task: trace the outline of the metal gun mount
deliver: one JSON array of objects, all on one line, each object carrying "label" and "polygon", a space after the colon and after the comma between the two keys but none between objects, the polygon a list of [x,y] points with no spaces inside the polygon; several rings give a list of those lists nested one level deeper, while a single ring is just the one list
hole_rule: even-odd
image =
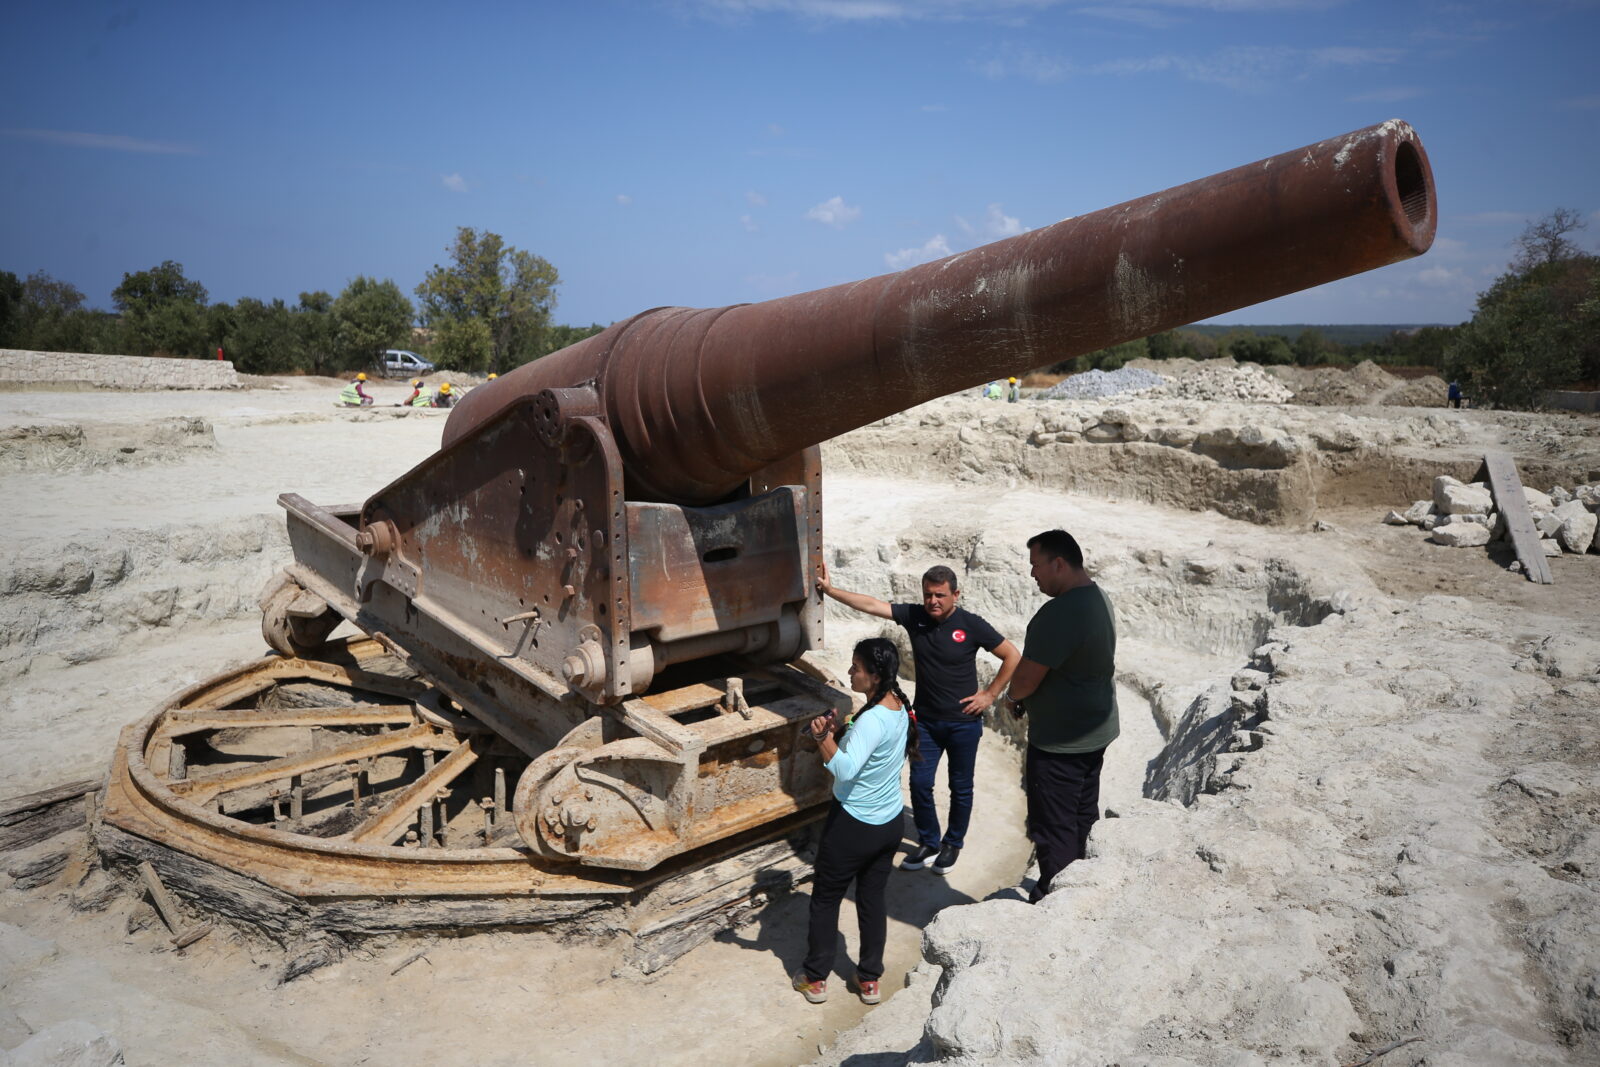
[{"label": "metal gun mount", "polygon": [[[471,391],[451,414],[438,452],[358,506],[326,507],[283,495],[295,561],[264,597],[264,634],[285,657],[311,653],[343,618],[375,638],[526,759],[511,811],[523,843],[536,857],[616,870],[649,870],[669,858],[815,808],[827,799],[830,780],[813,756],[799,757],[805,721],[849,698],[793,664],[823,641],[823,613],[812,587],[823,543],[820,441],[950,392],[1415,256],[1430,247],[1437,217],[1430,164],[1412,128],[1394,120],[895,274],[757,304],[710,309],[654,308]],[[367,838],[385,847],[408,827],[401,811]]]}]

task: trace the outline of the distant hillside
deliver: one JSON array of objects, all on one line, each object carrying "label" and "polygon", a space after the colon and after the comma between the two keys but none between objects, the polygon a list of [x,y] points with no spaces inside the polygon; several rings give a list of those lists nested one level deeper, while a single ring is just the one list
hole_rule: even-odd
[{"label": "distant hillside", "polygon": [[1345,346],[1355,346],[1365,343],[1382,341],[1396,331],[1416,330],[1423,325],[1444,325],[1440,324],[1347,324],[1325,325],[1292,324],[1282,325],[1234,325],[1197,324],[1183,327],[1179,329],[1213,337],[1234,333],[1251,333],[1263,336],[1275,334],[1283,336],[1292,342],[1307,328],[1319,330],[1326,340]]}]

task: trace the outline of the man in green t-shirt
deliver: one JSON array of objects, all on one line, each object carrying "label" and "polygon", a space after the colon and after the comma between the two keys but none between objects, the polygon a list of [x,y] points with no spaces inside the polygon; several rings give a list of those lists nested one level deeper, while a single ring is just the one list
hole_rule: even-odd
[{"label": "man in green t-shirt", "polygon": [[1109,599],[1084,569],[1082,551],[1072,535],[1060,529],[1043,532],[1028,540],[1033,580],[1050,600],[1036,612],[1028,627],[1023,657],[1011,681],[1009,695],[1016,713],[1029,715],[1029,739],[1025,768],[1028,832],[1037,849],[1040,876],[1029,897],[1035,903],[1045,895],[1056,872],[1084,855],[1090,829],[1099,816],[1099,780],[1105,749],[1119,731],[1114,681],[1115,635],[1114,613]]}]

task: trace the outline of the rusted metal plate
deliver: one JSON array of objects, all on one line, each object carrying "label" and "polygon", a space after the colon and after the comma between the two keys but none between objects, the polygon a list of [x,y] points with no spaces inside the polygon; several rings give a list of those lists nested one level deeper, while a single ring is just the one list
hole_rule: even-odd
[{"label": "rusted metal plate", "polygon": [[711,633],[725,632],[776,621],[784,605],[806,600],[804,542],[806,514],[803,494],[785,486],[757,497],[720,506],[690,509],[668,504],[631,503],[627,506],[630,579],[634,629],[652,632],[658,641],[670,642]]}]

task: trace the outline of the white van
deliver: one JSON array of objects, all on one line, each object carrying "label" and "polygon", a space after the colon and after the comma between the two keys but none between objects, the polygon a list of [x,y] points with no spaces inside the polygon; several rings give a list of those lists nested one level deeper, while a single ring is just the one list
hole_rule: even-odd
[{"label": "white van", "polygon": [[387,377],[415,377],[427,375],[435,370],[435,365],[412,352],[405,350],[391,350],[383,352],[378,363],[379,373]]}]

